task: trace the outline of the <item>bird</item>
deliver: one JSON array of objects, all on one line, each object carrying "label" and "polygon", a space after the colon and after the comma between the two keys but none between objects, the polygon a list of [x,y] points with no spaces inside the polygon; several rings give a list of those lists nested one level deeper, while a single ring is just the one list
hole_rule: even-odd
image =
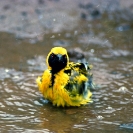
[{"label": "bird", "polygon": [[89,71],[92,69],[92,65],[90,65],[87,63],[70,62],[69,59],[68,54],[66,49],[62,47],[53,47],[49,53],[48,54],[46,59],[47,69],[43,72],[42,76],[39,76],[36,80],[39,90],[42,94],[44,98],[51,102],[53,105],[54,106],[61,107],[80,106],[85,105],[91,102],[92,102],[92,93],[89,89],[94,88],[93,78],[93,74]]}]

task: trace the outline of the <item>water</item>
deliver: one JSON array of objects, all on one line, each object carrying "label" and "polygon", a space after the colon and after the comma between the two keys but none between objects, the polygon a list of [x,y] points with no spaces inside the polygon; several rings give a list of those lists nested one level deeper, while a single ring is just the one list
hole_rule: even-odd
[{"label": "water", "polygon": [[[30,132],[42,132],[46,133],[53,132],[65,133],[70,132],[85,133],[89,132],[90,133],[131,133],[133,130],[120,127],[121,124],[133,122],[133,53],[133,44],[132,46],[133,38],[132,29],[120,32],[115,29],[116,25],[104,18],[103,20],[91,22],[81,20],[82,26],[80,24],[75,30],[68,32],[69,31],[58,33],[50,33],[44,36],[46,37],[40,42],[34,42],[34,40],[28,39],[20,39],[11,34],[4,33],[0,33],[1,38],[0,39],[0,94],[1,99],[0,102],[0,132],[21,132],[25,133]],[[50,49],[56,45],[61,45],[70,50],[70,49],[79,48],[79,51],[84,54],[86,60],[93,64],[93,70],[94,80],[98,87],[93,92],[93,103],[85,106],[77,107],[61,108],[53,107],[48,101],[43,98],[38,89],[35,81],[37,77],[41,75],[46,67],[45,59]]]},{"label": "water", "polygon": [[[95,50],[95,53],[92,49],[93,54],[91,57],[90,62],[92,62],[94,66],[93,70],[95,83],[99,85],[98,89],[93,92],[93,103],[88,105],[76,108],[57,108],[53,106],[41,97],[43,96],[39,92],[35,80],[43,71],[46,67],[45,60],[47,53],[52,46],[51,45],[46,49],[45,45],[40,46],[43,45],[38,43],[33,45],[28,43],[26,44],[22,41],[20,45],[19,42],[21,40],[14,40],[13,43],[16,42],[16,47],[14,50],[8,49],[10,39],[5,41],[5,48],[2,50],[3,54],[1,61],[4,65],[0,69],[0,90],[1,94],[0,109],[0,116],[1,132],[80,132],[97,132],[101,133],[112,132],[120,132],[118,133],[132,132],[132,131],[120,128],[119,125],[125,123],[132,122],[133,118],[132,114],[133,110],[132,106],[133,100],[132,84],[133,78],[133,63],[132,56],[130,55],[122,57],[120,56],[111,56],[106,58],[101,55],[97,56],[97,46],[93,46]],[[23,51],[27,49],[33,49],[29,51],[29,53]],[[13,37],[10,34],[7,38]],[[14,58],[14,53],[18,57]],[[43,50],[47,52],[42,53],[41,53]],[[37,49],[35,49],[39,45],[40,47]],[[38,50],[39,49],[40,54],[38,54]],[[104,53],[106,53],[107,48]]]}]

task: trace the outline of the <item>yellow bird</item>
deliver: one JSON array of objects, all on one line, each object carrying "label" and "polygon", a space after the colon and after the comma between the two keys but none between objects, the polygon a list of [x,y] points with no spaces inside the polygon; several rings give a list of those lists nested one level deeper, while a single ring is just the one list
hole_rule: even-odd
[{"label": "yellow bird", "polygon": [[49,68],[45,70],[42,76],[43,77],[38,77],[36,81],[38,85],[40,91],[43,95],[45,99],[47,99],[52,102],[53,105],[58,106],[63,106],[61,107],[68,106],[78,106],[86,104],[93,101],[91,99],[92,94],[90,91],[90,89],[94,87],[94,85],[92,79],[92,75],[90,72],[90,70],[92,66],[84,63],[79,63],[69,62],[69,58],[66,49],[62,47],[55,47],[53,48],[52,48],[47,57],[46,62],[48,67]]}]

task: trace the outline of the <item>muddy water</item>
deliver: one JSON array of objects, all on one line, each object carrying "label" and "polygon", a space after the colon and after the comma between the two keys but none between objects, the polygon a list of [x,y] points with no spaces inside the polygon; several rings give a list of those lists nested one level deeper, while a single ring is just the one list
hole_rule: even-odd
[{"label": "muddy water", "polygon": [[[93,23],[82,20],[77,28],[69,33],[68,31],[54,34],[53,33],[45,35],[44,39],[40,42],[34,42],[34,40],[28,39],[22,40],[10,34],[4,33],[0,33],[0,99],[0,132],[7,132],[55,132],[63,133],[65,132],[88,133],[127,133],[133,132],[132,129],[120,128],[120,125],[124,123],[133,123],[133,53],[133,44],[132,46],[133,39],[132,28],[126,31],[118,31],[114,28],[117,25],[105,19],[102,21],[94,21]],[[94,80],[98,87],[93,92],[93,103],[88,105],[76,108],[58,108],[54,107],[46,100],[44,100],[38,90],[35,80],[46,68],[45,60],[48,53],[51,48],[60,45],[66,47],[68,50],[73,49],[78,47],[85,56],[85,59],[95,66],[93,70],[94,76]]]}]

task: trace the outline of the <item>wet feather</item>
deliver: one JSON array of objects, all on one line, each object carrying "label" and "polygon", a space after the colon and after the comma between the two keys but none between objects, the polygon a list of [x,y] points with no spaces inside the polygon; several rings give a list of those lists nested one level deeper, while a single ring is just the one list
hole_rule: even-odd
[{"label": "wet feather", "polygon": [[37,82],[40,92],[42,93],[44,97],[53,103],[53,105],[60,106],[78,106],[92,102],[91,98],[92,94],[90,91],[91,88],[94,87],[93,81],[92,78],[93,77],[91,71],[90,73],[90,68],[91,70],[92,66],[84,63],[79,63],[69,62],[69,60],[66,49],[65,49],[61,47],[54,47],[50,52],[47,57],[47,63],[48,69],[44,71],[44,72],[42,76],[37,78],[36,82]]}]

